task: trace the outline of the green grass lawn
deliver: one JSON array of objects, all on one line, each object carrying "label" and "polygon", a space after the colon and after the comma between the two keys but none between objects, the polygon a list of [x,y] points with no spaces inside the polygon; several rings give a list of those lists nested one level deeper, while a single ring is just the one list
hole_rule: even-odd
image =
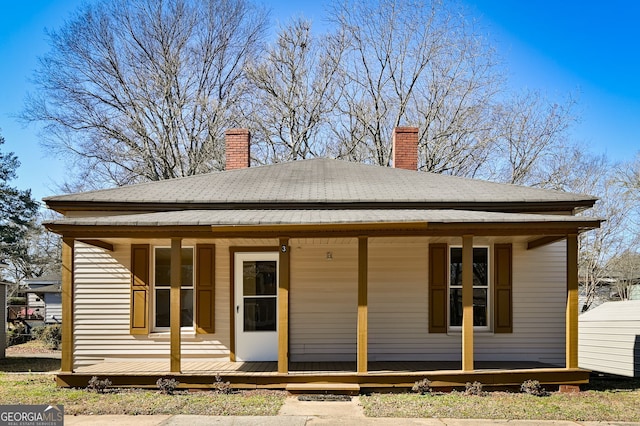
[{"label": "green grass lawn", "polygon": [[[463,392],[439,393],[424,396],[412,393],[361,395],[360,400],[366,415],[373,417],[461,418],[595,421],[629,421],[640,422],[640,379],[594,377],[581,393],[573,394],[553,393],[545,398],[520,393],[499,391],[487,392],[485,396],[466,396]],[[211,392],[178,392],[174,395],[165,395],[156,390],[126,389],[109,389],[104,395],[81,389],[56,388],[54,374],[42,373],[57,371],[60,366],[60,359],[38,358],[8,358],[0,360],[0,404],[64,404],[66,414],[127,414],[131,415],[154,414],[243,415],[249,416],[277,415],[286,397],[286,392],[270,391],[246,391],[228,395]]]},{"label": "green grass lawn", "polygon": [[366,416],[375,417],[461,418],[494,419],[560,420],[583,421],[640,421],[640,381],[622,379],[614,381],[595,378],[587,390],[574,394],[569,394],[554,392],[550,396],[540,397],[514,392],[489,392],[484,396],[466,396],[463,392],[439,393],[432,395],[420,395],[412,393],[398,394],[376,394],[360,397]]},{"label": "green grass lawn", "polygon": [[65,414],[95,414],[116,414],[139,415],[168,414],[191,414],[224,416],[228,415],[249,416],[268,416],[277,414],[286,396],[285,392],[269,391],[247,391],[227,395],[210,392],[179,392],[173,395],[166,395],[154,390],[128,389],[110,390],[103,394],[96,393],[81,389],[57,388],[53,374],[0,374],[0,404],[60,404],[64,406]]}]

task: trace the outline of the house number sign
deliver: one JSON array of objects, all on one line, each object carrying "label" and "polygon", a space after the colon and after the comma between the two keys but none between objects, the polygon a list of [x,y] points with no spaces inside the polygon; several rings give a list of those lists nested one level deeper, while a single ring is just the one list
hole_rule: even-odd
[{"label": "house number sign", "polygon": [[283,245],[285,244],[281,245],[281,252],[283,253],[287,253],[288,250],[287,245]]}]

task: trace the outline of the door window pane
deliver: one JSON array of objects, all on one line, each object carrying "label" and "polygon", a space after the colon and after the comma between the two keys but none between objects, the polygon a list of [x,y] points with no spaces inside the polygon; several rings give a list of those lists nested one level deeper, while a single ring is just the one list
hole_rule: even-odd
[{"label": "door window pane", "polygon": [[276,303],[277,299],[274,297],[259,298],[255,297],[244,297],[244,331],[276,331]]},{"label": "door window pane", "polygon": [[243,291],[245,296],[275,296],[277,293],[277,284],[276,280],[277,274],[276,265],[277,261],[245,261],[243,264]]}]

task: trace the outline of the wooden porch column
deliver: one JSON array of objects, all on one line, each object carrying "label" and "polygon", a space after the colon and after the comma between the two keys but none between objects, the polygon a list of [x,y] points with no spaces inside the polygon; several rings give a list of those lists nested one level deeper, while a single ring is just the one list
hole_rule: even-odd
[{"label": "wooden porch column", "polygon": [[288,238],[280,238],[279,243],[279,278],[278,301],[278,373],[284,374],[288,373],[289,356],[289,297],[290,275],[290,250]]},{"label": "wooden porch column", "polygon": [[566,368],[578,368],[578,238],[577,234],[567,234],[567,293],[566,316]]},{"label": "wooden porch column", "polygon": [[368,369],[367,362],[368,364],[368,239],[365,235],[358,238],[358,300],[357,333],[357,373],[367,373]]},{"label": "wooden porch column", "polygon": [[462,300],[463,310],[462,333],[462,371],[470,371],[474,370],[474,340],[473,317],[473,235],[463,235],[462,260]]},{"label": "wooden porch column", "polygon": [[170,282],[170,373],[181,373],[181,283],[181,238],[171,238],[170,267],[171,267]]},{"label": "wooden porch column", "polygon": [[61,372],[72,372],[74,361],[73,345],[74,341],[73,330],[74,290],[74,239],[70,238],[62,238],[62,274],[61,278],[62,296],[62,347]]}]

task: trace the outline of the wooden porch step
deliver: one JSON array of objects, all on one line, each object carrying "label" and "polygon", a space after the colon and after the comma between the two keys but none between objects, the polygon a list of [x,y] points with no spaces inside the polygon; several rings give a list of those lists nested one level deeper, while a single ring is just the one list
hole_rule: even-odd
[{"label": "wooden porch step", "polygon": [[310,382],[308,383],[290,383],[286,385],[286,390],[292,392],[300,392],[323,391],[352,392],[360,392],[360,385],[356,383],[343,383],[335,382],[331,383],[327,382]]}]

